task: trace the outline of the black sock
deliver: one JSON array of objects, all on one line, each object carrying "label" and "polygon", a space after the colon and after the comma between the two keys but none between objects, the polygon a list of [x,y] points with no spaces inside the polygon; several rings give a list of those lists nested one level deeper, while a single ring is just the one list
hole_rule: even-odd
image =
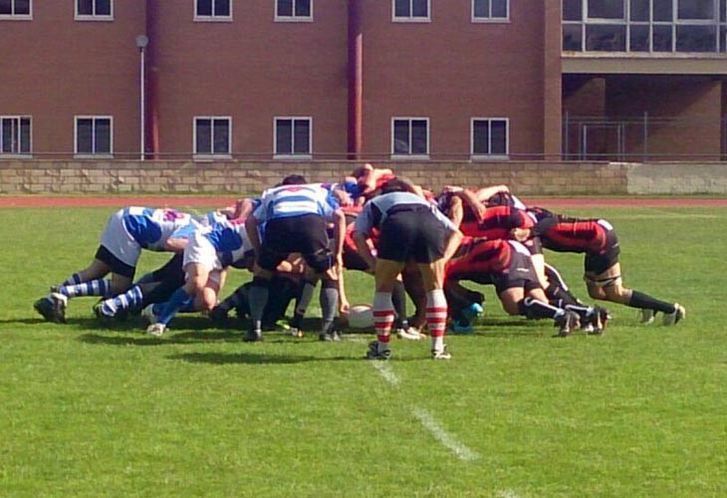
[{"label": "black sock", "polygon": [[394,284],[392,292],[392,301],[396,315],[396,328],[408,328],[406,305],[406,294],[404,286],[402,282],[397,280]]},{"label": "black sock", "polygon": [[628,306],[643,309],[652,309],[656,311],[660,311],[667,314],[672,313],[675,311],[674,305],[654,298],[639,291],[633,290]]},{"label": "black sock", "polygon": [[517,303],[521,314],[529,319],[534,319],[555,318],[555,317],[563,314],[563,310],[562,310],[544,302],[528,297],[527,297]]}]

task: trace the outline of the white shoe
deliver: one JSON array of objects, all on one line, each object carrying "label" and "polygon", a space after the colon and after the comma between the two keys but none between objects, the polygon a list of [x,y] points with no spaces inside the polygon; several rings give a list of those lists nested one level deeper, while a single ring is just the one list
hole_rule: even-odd
[{"label": "white shoe", "polygon": [[161,323],[154,323],[150,325],[149,325],[146,330],[147,333],[153,336],[158,337],[163,335],[166,329],[166,325],[165,325]]},{"label": "white shoe", "polygon": [[673,313],[664,314],[663,321],[663,326],[670,326],[674,325],[686,317],[686,311],[684,307],[677,303],[674,304],[675,310]]},{"label": "white shoe", "polygon": [[396,333],[397,333],[398,337],[402,339],[413,340],[420,340],[424,337],[419,331],[419,330],[414,327],[410,327],[407,329],[402,329],[404,328],[397,329]]},{"label": "white shoe", "polygon": [[434,360],[450,360],[452,357],[447,348],[446,345],[440,350],[432,349],[431,353],[433,361]]},{"label": "white shoe", "polygon": [[651,309],[645,309],[645,308],[640,310],[640,323],[647,325],[651,324],[654,322],[655,318],[655,311]]},{"label": "white shoe", "polygon": [[153,304],[150,304],[144,308],[141,313],[141,315],[149,324],[153,325],[157,323],[157,318],[153,311]]}]

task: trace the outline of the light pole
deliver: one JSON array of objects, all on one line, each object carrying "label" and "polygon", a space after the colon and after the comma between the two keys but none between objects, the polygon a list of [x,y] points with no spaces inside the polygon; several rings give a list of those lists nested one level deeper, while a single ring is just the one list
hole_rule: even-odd
[{"label": "light pole", "polygon": [[136,46],[138,47],[140,55],[140,160],[145,161],[145,49],[149,42],[147,35],[138,35],[136,38]]}]

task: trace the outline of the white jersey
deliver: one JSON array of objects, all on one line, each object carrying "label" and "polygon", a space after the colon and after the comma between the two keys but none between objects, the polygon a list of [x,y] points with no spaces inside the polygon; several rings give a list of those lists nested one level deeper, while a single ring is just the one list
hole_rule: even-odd
[{"label": "white jersey", "polygon": [[191,223],[192,218],[189,214],[170,209],[157,209],[141,207],[129,207],[123,210],[123,224],[129,234],[143,248],[156,251],[163,251],[165,243],[175,231]]}]

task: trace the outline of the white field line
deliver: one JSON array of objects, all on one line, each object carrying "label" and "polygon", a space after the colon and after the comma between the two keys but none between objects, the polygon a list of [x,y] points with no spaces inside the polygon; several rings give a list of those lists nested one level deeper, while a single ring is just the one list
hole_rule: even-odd
[{"label": "white field line", "polygon": [[[478,454],[470,449],[446,431],[434,417],[431,413],[420,407],[414,406],[411,410],[412,413],[428,431],[432,434],[434,438],[451,451],[461,460],[466,461],[473,461],[479,458]],[[400,380],[388,363],[377,361],[372,361],[371,364],[379,373],[391,386],[396,387],[400,386]]]}]

